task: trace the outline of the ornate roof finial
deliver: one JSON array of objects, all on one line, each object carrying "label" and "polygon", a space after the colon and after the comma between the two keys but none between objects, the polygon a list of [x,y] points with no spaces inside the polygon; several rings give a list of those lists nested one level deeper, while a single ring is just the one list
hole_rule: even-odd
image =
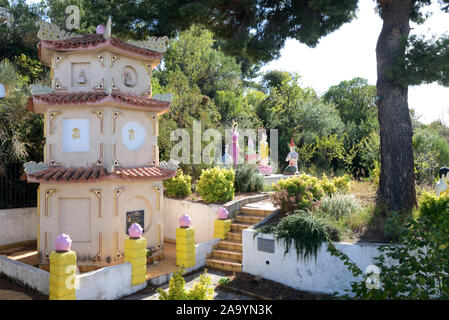
[{"label": "ornate roof finial", "polygon": [[109,39],[110,38],[112,33],[111,29],[112,25],[112,19],[110,15],[107,21],[106,28],[106,29],[103,35],[103,36],[105,39]]},{"label": "ornate roof finial", "polygon": [[64,30],[61,30],[57,25],[53,23],[49,23],[45,21],[37,21],[35,25],[40,27],[40,28],[37,35],[40,39],[46,41],[63,40],[71,38],[74,38],[80,36],[77,34],[68,32]]},{"label": "ornate roof finial", "polygon": [[97,26],[96,29],[96,34],[104,35],[106,28],[103,24],[101,24]]}]

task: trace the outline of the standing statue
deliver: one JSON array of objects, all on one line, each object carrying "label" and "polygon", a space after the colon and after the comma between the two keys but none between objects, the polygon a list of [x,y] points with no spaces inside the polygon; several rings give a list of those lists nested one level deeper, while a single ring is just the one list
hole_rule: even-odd
[{"label": "standing statue", "polygon": [[273,166],[269,166],[269,146],[267,140],[267,136],[264,130],[261,134],[261,139],[259,143],[259,151],[258,149],[259,155],[258,154],[259,164],[258,169],[262,174],[267,175],[271,175],[273,170]]},{"label": "standing statue", "polygon": [[238,123],[234,121],[233,121],[231,137],[232,137],[231,148],[231,153],[233,161],[233,165],[236,166],[238,163],[238,157],[240,149],[238,143],[239,138],[238,129]]},{"label": "standing statue", "polygon": [[232,158],[230,154],[228,152],[228,145],[225,145],[225,152],[222,157],[222,166],[226,168],[232,165]]},{"label": "standing statue", "polygon": [[261,140],[259,143],[259,162],[261,166],[268,166],[269,158],[269,149],[267,140],[267,136],[265,132],[262,132]]},{"label": "standing statue", "polygon": [[283,174],[286,175],[292,175],[299,174],[298,169],[298,154],[295,150],[295,145],[292,137],[290,145],[290,151],[287,156],[286,161],[290,162],[289,163]]},{"label": "standing statue", "polygon": [[447,167],[443,167],[439,169],[439,176],[440,178],[436,185],[435,190],[437,197],[442,193],[447,191],[448,187],[447,186],[447,182],[449,178],[448,174],[449,172],[449,168]]},{"label": "standing statue", "polygon": [[255,164],[257,160],[257,154],[255,151],[254,144],[252,139],[251,136],[249,136],[248,141],[247,158],[247,160],[246,158],[248,164]]}]

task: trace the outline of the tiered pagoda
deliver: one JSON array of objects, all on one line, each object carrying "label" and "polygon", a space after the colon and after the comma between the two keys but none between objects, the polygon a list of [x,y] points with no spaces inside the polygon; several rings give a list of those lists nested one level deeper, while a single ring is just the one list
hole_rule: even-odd
[{"label": "tiered pagoda", "polygon": [[151,79],[152,71],[160,62],[163,57],[167,38],[153,38],[146,42],[132,43],[122,41],[111,36],[111,21],[105,26],[98,26],[96,34],[82,36],[66,33],[53,24],[39,22],[40,28],[39,59],[51,69],[51,91],[33,95],[29,100],[29,110],[44,115],[45,136],[44,163],[26,163],[25,168],[28,182],[39,183],[38,202],[38,249],[41,265],[49,264],[49,253],[54,250],[54,239],[61,233],[68,234],[73,239],[72,247],[77,253],[79,266],[100,267],[122,262],[124,243],[129,225],[136,222],[141,225],[149,248],[156,250],[163,248],[164,221],[163,194],[163,180],[175,176],[177,163],[158,163],[158,117],[169,111],[169,102],[152,99]]}]

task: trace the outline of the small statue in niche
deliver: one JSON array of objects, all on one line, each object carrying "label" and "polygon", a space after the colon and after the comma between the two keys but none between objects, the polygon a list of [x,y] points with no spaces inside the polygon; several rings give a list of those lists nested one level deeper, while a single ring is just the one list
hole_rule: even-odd
[{"label": "small statue in niche", "polygon": [[75,139],[80,139],[80,132],[79,128],[73,128],[72,130],[73,134],[72,132],[72,138]]},{"label": "small statue in niche", "polygon": [[81,70],[80,74],[79,72],[77,83],[80,84],[86,84],[87,82],[87,78],[85,73],[84,70]]},{"label": "small statue in niche", "polygon": [[136,85],[136,81],[134,80],[131,72],[130,71],[126,71],[123,73],[123,77],[125,86],[130,87],[134,87]]}]

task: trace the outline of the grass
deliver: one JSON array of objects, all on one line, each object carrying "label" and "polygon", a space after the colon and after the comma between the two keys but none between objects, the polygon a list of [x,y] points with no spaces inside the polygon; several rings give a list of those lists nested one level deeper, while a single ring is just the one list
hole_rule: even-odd
[{"label": "grass", "polygon": [[325,219],[339,231],[340,237],[342,240],[349,241],[353,241],[359,238],[359,235],[364,233],[367,229],[369,224],[372,219],[374,212],[373,204],[366,205],[360,200],[353,195],[336,194],[331,197],[325,197],[321,202],[320,206],[316,209],[314,213]]},{"label": "grass", "polygon": [[[395,241],[385,231],[389,221],[389,216],[386,209],[376,204],[376,187],[367,181],[352,180],[350,183],[350,191],[347,195],[335,194],[332,200],[327,197],[322,199],[311,213],[326,220],[338,230],[340,239],[347,242],[355,242],[359,241],[370,242],[388,242]],[[424,192],[433,192],[433,186],[423,185],[416,185],[417,200],[419,202]],[[418,215],[418,210],[414,210],[412,214],[415,219]],[[271,186],[265,189],[270,190]]]}]

